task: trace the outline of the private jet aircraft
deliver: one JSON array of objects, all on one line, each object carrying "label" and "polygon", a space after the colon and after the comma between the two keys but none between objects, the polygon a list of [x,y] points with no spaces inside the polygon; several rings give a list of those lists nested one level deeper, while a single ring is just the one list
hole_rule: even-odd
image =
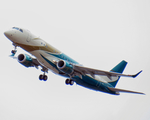
[{"label": "private jet aircraft", "polygon": [[126,92],[131,93],[144,94],[144,93],[127,90],[126,90],[115,88],[119,79],[121,76],[126,77],[132,77],[134,78],[139,75],[142,71],[138,72],[137,74],[133,75],[122,74],[127,64],[127,62],[123,60],[121,62],[108,72],[108,71],[99,70],[86,67],[83,66],[57,49],[52,46],[40,38],[35,36],[29,31],[25,29],[17,27],[12,27],[12,28],[4,32],[5,36],[12,42],[15,48],[12,52],[11,58],[12,57],[14,57],[17,51],[16,48],[19,47],[23,48],[25,50],[31,54],[36,57],[32,57],[26,54],[19,54],[17,58],[19,63],[26,67],[34,67],[39,68],[37,67],[41,66],[41,71],[44,73],[39,76],[39,80],[47,81],[48,77],[47,77],[46,73],[50,70],[55,73],[64,77],[66,77],[66,79],[65,83],[68,85],[73,85],[75,81],[75,83],[82,86],[90,89],[107,93],[115,95],[119,95],[120,92]]}]

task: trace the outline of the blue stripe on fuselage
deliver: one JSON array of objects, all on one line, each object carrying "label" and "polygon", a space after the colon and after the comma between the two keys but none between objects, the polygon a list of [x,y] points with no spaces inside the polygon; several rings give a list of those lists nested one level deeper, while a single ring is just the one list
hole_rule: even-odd
[{"label": "blue stripe on fuselage", "polygon": [[64,54],[63,53],[59,54],[54,54],[49,52],[45,52],[48,54],[56,57],[60,59],[65,60],[72,63],[77,64],[79,63],[77,62],[71,58]]}]

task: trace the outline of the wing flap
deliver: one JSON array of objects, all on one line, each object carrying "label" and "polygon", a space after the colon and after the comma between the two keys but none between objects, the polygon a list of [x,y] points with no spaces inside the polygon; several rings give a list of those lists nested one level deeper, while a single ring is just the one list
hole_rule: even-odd
[{"label": "wing flap", "polygon": [[108,87],[108,89],[114,92],[123,92],[130,93],[141,94],[146,95],[144,93],[140,92],[133,91],[121,89]]},{"label": "wing flap", "polygon": [[35,68],[36,66],[37,70],[39,65],[40,66],[42,67],[41,71],[46,72],[48,72],[48,69],[41,64],[40,63],[37,59],[33,59],[32,62],[34,63],[32,63]]}]

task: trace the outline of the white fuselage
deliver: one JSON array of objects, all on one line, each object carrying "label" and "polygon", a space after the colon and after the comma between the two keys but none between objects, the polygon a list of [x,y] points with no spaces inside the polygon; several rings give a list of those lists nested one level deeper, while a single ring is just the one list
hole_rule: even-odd
[{"label": "white fuselage", "polygon": [[[11,29],[3,33],[10,39],[8,40],[11,40],[15,45],[16,43],[16,45],[21,47],[27,51],[28,52],[30,53],[37,58],[38,61],[47,68],[51,70],[53,71],[51,72],[58,73],[58,70],[53,67],[47,62],[42,58],[40,54],[41,54],[47,58],[47,59],[52,60],[53,63],[54,59],[56,61],[60,60],[56,57],[50,55],[46,53],[41,49],[39,49],[42,47],[47,47],[48,43],[47,43],[43,40],[42,39],[37,37],[34,35],[29,31],[25,29],[22,29],[23,32],[20,31],[16,29]],[[34,49],[35,46],[35,48],[38,47],[40,48],[31,51],[27,49],[29,48],[26,49],[26,48],[27,47],[23,48],[22,45],[24,46],[28,46],[32,47]]]}]

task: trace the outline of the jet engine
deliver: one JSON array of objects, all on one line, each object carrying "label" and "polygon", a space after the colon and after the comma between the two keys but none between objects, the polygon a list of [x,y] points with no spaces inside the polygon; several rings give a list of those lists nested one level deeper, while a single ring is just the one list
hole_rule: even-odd
[{"label": "jet engine", "polygon": [[17,58],[19,63],[26,67],[33,67],[34,66],[32,60],[33,60],[32,57],[28,56],[30,55],[24,54],[20,54],[20,56],[19,54]]},{"label": "jet engine", "polygon": [[61,71],[67,74],[69,74],[73,73],[74,70],[72,64],[69,63],[69,62],[62,60],[61,60],[57,62],[57,68]]}]

